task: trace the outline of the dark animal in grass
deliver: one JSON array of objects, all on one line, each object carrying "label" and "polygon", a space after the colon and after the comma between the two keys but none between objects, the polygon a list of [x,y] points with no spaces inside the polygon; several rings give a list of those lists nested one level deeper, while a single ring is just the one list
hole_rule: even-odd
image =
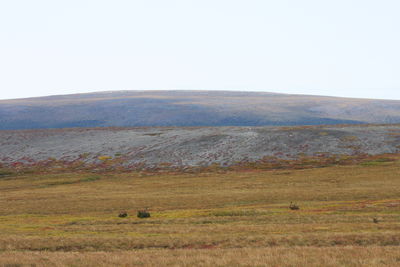
[{"label": "dark animal in grass", "polygon": [[146,210],[148,209],[143,209],[145,210],[139,210],[137,214],[137,217],[140,218],[148,218],[150,217],[150,213]]},{"label": "dark animal in grass", "polygon": [[377,218],[373,218],[373,222],[375,223],[379,223],[379,219]]},{"label": "dark animal in grass", "polygon": [[289,206],[290,209],[293,210],[299,210],[300,208],[300,207],[292,202],[291,202]]},{"label": "dark animal in grass", "polygon": [[123,211],[119,213],[118,217],[123,218],[127,217],[128,216],[127,212]]}]

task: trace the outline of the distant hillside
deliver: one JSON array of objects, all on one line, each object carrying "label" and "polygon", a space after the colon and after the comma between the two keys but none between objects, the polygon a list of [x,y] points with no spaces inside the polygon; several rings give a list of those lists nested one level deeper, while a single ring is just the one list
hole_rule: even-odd
[{"label": "distant hillside", "polygon": [[315,96],[249,92],[213,91],[118,91],[114,92],[106,92],[10,100],[0,100],[0,129],[28,129],[51,128],[84,127],[129,126],[266,126],[340,124],[387,123],[400,123],[400,101],[356,99]]},{"label": "distant hillside", "polygon": [[0,165],[10,166],[47,164],[59,162],[79,164],[101,164],[104,159],[132,169],[143,167],[175,166],[175,167],[220,165],[227,166],[242,162],[255,162],[270,157],[278,159],[298,158],[302,156],[333,155],[375,155],[400,152],[400,125],[360,125],[342,126],[309,126],[287,127],[154,127],[122,128],[94,128],[0,131]]}]

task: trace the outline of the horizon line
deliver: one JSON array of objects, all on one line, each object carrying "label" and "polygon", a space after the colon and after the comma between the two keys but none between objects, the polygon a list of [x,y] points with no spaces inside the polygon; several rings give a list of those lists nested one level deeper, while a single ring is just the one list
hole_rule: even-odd
[{"label": "horizon line", "polygon": [[60,94],[48,95],[29,96],[25,97],[7,98],[1,98],[0,96],[0,101],[26,100],[43,98],[68,96],[79,95],[102,94],[110,93],[127,92],[176,92],[221,92],[242,93],[269,94],[278,95],[299,96],[320,97],[339,98],[348,99],[371,100],[394,101],[400,101],[400,99],[390,98],[382,98],[360,97],[345,96],[335,95],[330,95],[299,93],[276,92],[272,91],[262,90],[238,90],[216,89],[124,89],[120,90],[102,90],[98,91],[96,90],[88,92],[81,92]]}]

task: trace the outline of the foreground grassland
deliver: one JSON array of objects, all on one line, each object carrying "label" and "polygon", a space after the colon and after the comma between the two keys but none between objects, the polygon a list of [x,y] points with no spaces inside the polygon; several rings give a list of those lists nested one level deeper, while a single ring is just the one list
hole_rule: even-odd
[{"label": "foreground grassland", "polygon": [[[271,170],[215,171],[196,173],[99,173],[87,172],[41,173],[14,173],[0,172],[0,266],[66,266],[160,266],[164,265],[177,266],[379,266],[400,266],[400,162],[397,157],[395,161],[377,160],[354,165],[297,170]],[[151,219],[136,219],[136,210],[147,207],[151,211]],[[299,205],[301,210],[292,211],[288,207],[291,200]],[[125,210],[130,214],[127,218],[118,218],[118,212]]]},{"label": "foreground grassland", "polygon": [[359,266],[399,266],[400,260],[400,251],[398,247],[330,247],[326,248],[306,247],[287,248],[277,247],[269,248],[215,249],[192,249],[194,250],[182,249],[174,250],[150,249],[138,250],[126,252],[88,252],[84,253],[74,252],[5,252],[0,254],[1,256],[0,262],[8,264],[9,267],[22,266],[32,266],[33,263],[37,266],[90,266],[94,267],[101,266],[151,266],[155,267],[164,266],[267,266],[279,267],[284,266],[314,267]]}]

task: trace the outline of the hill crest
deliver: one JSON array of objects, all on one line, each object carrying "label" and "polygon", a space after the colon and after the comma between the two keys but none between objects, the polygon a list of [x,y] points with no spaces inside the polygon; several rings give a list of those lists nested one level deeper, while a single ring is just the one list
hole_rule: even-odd
[{"label": "hill crest", "polygon": [[285,126],[304,125],[386,123],[400,123],[400,101],[393,100],[358,99],[320,96],[296,95],[260,92],[218,91],[177,91],[113,91],[68,95],[63,95],[21,99],[5,100],[0,100],[0,129],[30,129],[53,128],[86,127],[130,127],[153,126]]}]

